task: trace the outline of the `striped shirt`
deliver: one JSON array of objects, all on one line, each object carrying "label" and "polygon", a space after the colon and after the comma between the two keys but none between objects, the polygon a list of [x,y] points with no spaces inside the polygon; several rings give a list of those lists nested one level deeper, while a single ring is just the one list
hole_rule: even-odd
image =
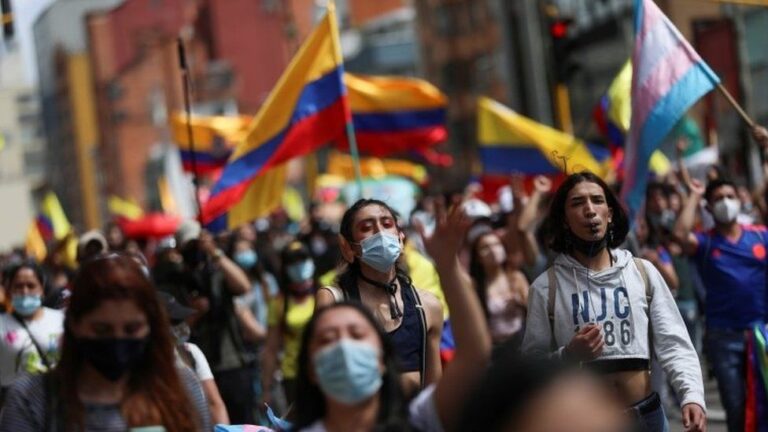
[{"label": "striped shirt", "polygon": [[[0,432],[46,432],[46,425],[50,423],[44,419],[53,417],[47,410],[45,384],[42,375],[23,375],[13,383],[9,391],[0,418]],[[128,428],[121,413],[119,404],[101,404],[85,403],[84,408],[85,432],[126,432]],[[211,431],[209,409],[202,389],[193,372],[187,368],[178,368],[178,372],[191,400],[194,409],[200,417],[202,427],[198,430],[205,431]]]}]

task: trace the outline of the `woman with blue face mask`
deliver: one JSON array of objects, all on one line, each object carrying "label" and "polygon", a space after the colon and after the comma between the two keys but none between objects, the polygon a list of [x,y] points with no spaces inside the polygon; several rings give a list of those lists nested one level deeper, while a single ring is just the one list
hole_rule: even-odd
[{"label": "woman with blue face mask", "polygon": [[308,248],[300,241],[292,241],[284,248],[281,255],[280,293],[270,301],[269,308],[267,337],[261,360],[261,377],[262,389],[261,408],[264,403],[271,405],[275,379],[275,372],[278,366],[278,355],[282,353],[280,364],[286,401],[290,405],[296,398],[296,380],[301,336],[314,311],[316,286],[314,277],[315,265]]},{"label": "woman with blue face mask", "polygon": [[437,211],[437,225],[433,235],[426,237],[421,230],[425,246],[434,260],[451,314],[456,345],[455,356],[440,380],[428,386],[409,402],[402,384],[396,347],[392,347],[392,339],[380,325],[379,320],[365,305],[355,301],[343,301],[319,308],[305,330],[299,362],[295,424],[295,430],[307,432],[362,430],[399,431],[403,430],[440,431],[454,429],[468,394],[483,373],[488,363],[491,344],[483,313],[468,276],[461,266],[457,256],[469,222],[458,205],[447,216],[442,208]]},{"label": "woman with blue face mask", "polygon": [[42,269],[36,263],[28,262],[13,267],[7,272],[8,295],[10,302],[9,312],[0,316],[0,385],[5,390],[22,373],[38,373],[46,371],[55,364],[59,354],[59,342],[63,329],[64,316],[62,312],[41,306],[44,293],[44,277]]},{"label": "woman with blue face mask", "polygon": [[317,296],[318,307],[345,300],[359,301],[371,311],[390,337],[401,366],[403,383],[406,393],[411,395],[428,384],[436,382],[441,376],[440,344],[443,322],[442,306],[435,296],[414,287],[406,269],[400,264],[404,243],[404,234],[399,227],[396,214],[385,202],[372,199],[361,199],[345,212],[340,225],[340,245],[345,267],[336,280],[336,286],[327,286],[320,289]]}]

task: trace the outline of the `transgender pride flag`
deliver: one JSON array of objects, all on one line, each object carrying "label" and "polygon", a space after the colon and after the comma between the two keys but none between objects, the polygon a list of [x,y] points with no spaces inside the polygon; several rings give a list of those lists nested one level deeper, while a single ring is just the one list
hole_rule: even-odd
[{"label": "transgender pride flag", "polygon": [[688,43],[652,0],[636,0],[635,11],[635,41],[632,59],[634,67],[632,79],[631,96],[632,115],[628,140],[625,151],[626,171],[621,196],[633,217],[643,203],[647,181],[649,161],[652,154],[677,122],[696,101],[715,87],[720,81],[717,76]]}]

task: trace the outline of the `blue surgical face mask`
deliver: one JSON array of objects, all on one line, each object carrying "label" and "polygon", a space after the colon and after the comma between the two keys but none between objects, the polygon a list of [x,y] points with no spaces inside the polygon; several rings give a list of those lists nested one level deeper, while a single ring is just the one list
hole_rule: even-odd
[{"label": "blue surgical face mask", "polygon": [[286,270],[289,278],[291,282],[296,283],[304,282],[311,279],[314,275],[315,267],[313,261],[310,259],[306,259],[306,260],[289,265]]},{"label": "blue surgical face mask", "polygon": [[379,351],[370,344],[345,338],[334,344],[324,348],[314,355],[313,361],[319,387],[325,395],[343,404],[353,405],[361,402],[371,397],[378,391],[382,384],[379,357]]},{"label": "blue surgical face mask", "polygon": [[15,312],[22,316],[29,316],[36,312],[40,308],[42,304],[41,296],[37,295],[12,295],[12,305]]},{"label": "blue surgical face mask", "polygon": [[381,231],[379,233],[367,238],[360,242],[362,252],[361,259],[362,261],[376,270],[382,273],[389,271],[394,265],[401,253],[400,238],[392,234]]},{"label": "blue surgical face mask", "polygon": [[251,269],[255,266],[258,261],[258,257],[255,251],[248,249],[250,250],[246,250],[238,252],[234,255],[234,261],[242,268],[247,270]]}]

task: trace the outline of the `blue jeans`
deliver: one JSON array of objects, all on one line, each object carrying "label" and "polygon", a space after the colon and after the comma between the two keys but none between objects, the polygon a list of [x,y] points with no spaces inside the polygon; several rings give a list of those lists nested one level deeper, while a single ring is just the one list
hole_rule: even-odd
[{"label": "blue jeans", "polygon": [[[654,392],[647,398],[630,407],[627,412],[635,418],[637,432],[669,432],[669,425],[665,413],[658,394]],[[658,405],[654,408],[649,410],[643,405]]]},{"label": "blue jeans", "polygon": [[688,332],[695,349],[696,349],[699,354],[701,346],[701,342],[699,339],[699,333],[700,333],[698,321],[698,307],[695,300],[684,300],[677,302],[677,306]]},{"label": "blue jeans", "polygon": [[739,330],[707,329],[705,341],[705,348],[708,359],[717,380],[721,401],[726,413],[727,423],[729,432],[742,432],[744,428],[745,402],[746,396],[746,367],[745,360],[746,352],[744,332]]}]

